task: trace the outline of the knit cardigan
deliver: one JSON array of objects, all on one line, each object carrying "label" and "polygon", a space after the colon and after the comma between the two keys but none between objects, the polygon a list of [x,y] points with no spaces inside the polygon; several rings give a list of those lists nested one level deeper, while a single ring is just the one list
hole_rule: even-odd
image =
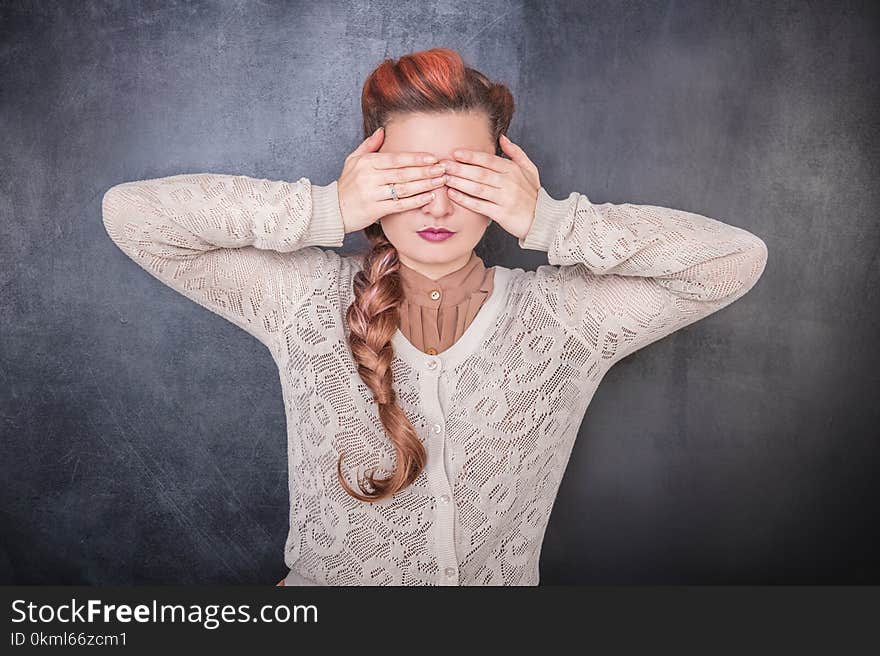
[{"label": "knit cardigan", "polygon": [[380,478],[394,469],[394,448],[379,419],[372,392],[361,379],[347,343],[346,311],[353,299],[352,283],[360,261],[328,249],[343,245],[344,234],[335,181],[322,187],[307,180],[280,181],[217,173],[195,173],[117,184],[103,195],[103,224],[114,243],[150,275],[253,335],[268,348],[278,368],[286,414],[290,525],[284,549],[288,585],[538,585],[541,547],[553,505],[586,409],[605,373],[622,358],[729,305],[753,287],[765,268],[768,248],[760,238],[745,230],[695,213],[650,205],[594,203],[578,191],[556,200],[541,186],[530,231],[517,241],[521,248],[546,251],[549,264],[530,270],[496,265],[493,291],[459,340],[437,356],[421,352],[397,329],[391,371],[397,401],[426,447],[428,463],[412,484],[383,500],[365,503],[348,495],[337,480],[336,461],[344,453],[342,470],[350,485],[375,465]]}]

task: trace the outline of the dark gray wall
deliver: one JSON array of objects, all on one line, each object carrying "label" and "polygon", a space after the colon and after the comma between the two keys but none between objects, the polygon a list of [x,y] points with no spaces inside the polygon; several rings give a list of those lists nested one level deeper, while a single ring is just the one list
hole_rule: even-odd
[{"label": "dark gray wall", "polygon": [[[102,192],[122,181],[205,170],[329,183],[361,138],[359,96],[364,76],[384,57],[440,45],[455,47],[476,67],[510,85],[518,104],[511,132],[540,168],[544,186],[557,198],[576,190],[596,201],[650,203],[699,212],[753,231],[769,245],[769,263],[758,286],[734,305],[622,361],[607,374],[588,411],[546,534],[542,560],[542,583],[877,582],[878,347],[877,18],[867,3],[663,2],[430,2],[426,3],[20,2],[0,4],[0,194],[0,405],[2,438],[0,583],[273,583],[286,572],[282,559],[287,526],[285,423],[278,374],[267,351],[249,335],[157,283],[112,245],[100,222]],[[511,236],[487,263],[532,268],[547,261],[539,252],[521,251]],[[361,244],[351,235],[344,251]]]}]

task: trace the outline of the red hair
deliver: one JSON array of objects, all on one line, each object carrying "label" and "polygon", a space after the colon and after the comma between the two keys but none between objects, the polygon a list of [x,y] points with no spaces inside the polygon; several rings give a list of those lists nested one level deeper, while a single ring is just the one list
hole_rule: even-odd
[{"label": "red hair", "polygon": [[[337,463],[337,474],[344,489],[352,496],[363,501],[376,501],[392,495],[414,481],[426,464],[427,454],[422,440],[397,402],[392,383],[391,363],[393,358],[392,338],[399,326],[399,307],[403,300],[403,290],[399,275],[399,261],[396,249],[386,237],[378,222],[363,229],[370,246],[364,255],[362,269],[355,274],[353,282],[354,298],[345,316],[350,330],[348,341],[360,376],[372,391],[377,404],[379,417],[396,451],[396,466],[389,477],[375,478],[375,468],[366,477],[366,481],[358,481],[359,493],[347,483],[342,473],[342,453]],[[363,87],[361,103],[365,138],[387,123],[392,114],[480,110],[487,116],[487,127],[495,144],[496,155],[502,155],[498,136],[507,131],[514,111],[513,96],[505,85],[491,82],[485,75],[467,66],[456,51],[446,48],[434,48],[401,56],[397,61],[385,59],[368,76]]]}]

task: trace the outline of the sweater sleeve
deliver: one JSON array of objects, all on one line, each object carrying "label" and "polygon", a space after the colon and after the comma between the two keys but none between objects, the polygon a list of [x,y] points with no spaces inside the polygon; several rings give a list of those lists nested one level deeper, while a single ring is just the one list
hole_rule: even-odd
[{"label": "sweater sleeve", "polygon": [[132,260],[161,282],[243,329],[272,349],[285,319],[305,299],[311,290],[327,281],[341,256],[318,246],[342,246],[344,238],[344,228],[337,196],[337,180],[325,186],[314,185],[306,178],[291,182],[215,173],[197,173],[120,183],[105,192],[102,202],[103,223],[111,240]]},{"label": "sweater sleeve", "polygon": [[538,288],[564,325],[596,351],[609,366],[637,350],[719,310],[743,296],[761,277],[767,261],[767,247],[763,240],[748,231],[696,213],[650,205],[592,203],[586,195],[574,192],[561,201],[553,198],[541,186],[532,224],[527,234],[518,240],[520,248],[547,251],[550,266],[539,267]]}]

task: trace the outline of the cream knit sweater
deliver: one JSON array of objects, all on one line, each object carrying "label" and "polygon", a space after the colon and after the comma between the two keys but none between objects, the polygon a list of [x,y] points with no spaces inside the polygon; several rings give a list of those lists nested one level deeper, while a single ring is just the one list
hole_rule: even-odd
[{"label": "cream knit sweater", "polygon": [[767,259],[766,243],[748,231],[694,213],[648,205],[594,203],[577,191],[558,201],[541,188],[531,229],[518,243],[521,248],[547,251],[549,264],[532,271],[497,266],[494,290],[460,339],[438,356],[419,351],[397,330],[392,368],[397,400],[425,443],[428,464],[412,485],[379,502],[365,503],[350,497],[337,482],[336,459],[344,451],[343,473],[355,488],[357,474],[375,465],[390,472],[395,452],[379,421],[371,390],[361,380],[347,344],[345,312],[352,301],[352,281],[359,262],[327,248],[343,245],[344,231],[337,198],[337,181],[321,187],[304,178],[291,182],[203,172],[123,183],[110,188],[103,197],[103,222],[110,237],[124,253],[161,282],[244,329],[268,347],[279,369],[287,420],[290,526],[284,553],[288,585],[537,585],[541,546],[553,504],[588,405],[605,373],[621,358],[728,305],[745,294],[761,276]]}]

